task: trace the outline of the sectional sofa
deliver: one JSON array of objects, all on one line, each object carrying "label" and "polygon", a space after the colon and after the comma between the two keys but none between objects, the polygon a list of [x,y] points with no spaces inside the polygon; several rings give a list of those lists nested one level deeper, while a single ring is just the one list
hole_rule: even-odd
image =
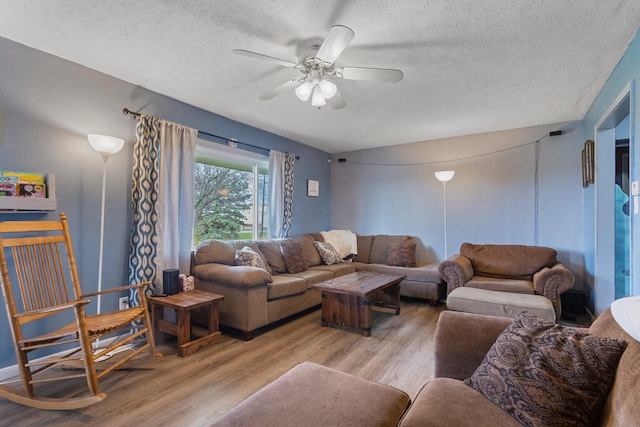
[{"label": "sectional sofa", "polygon": [[[311,285],[339,276],[363,270],[408,276],[401,284],[401,295],[426,299],[434,306],[444,295],[446,288],[439,275],[437,263],[425,263],[413,236],[393,236],[385,235],[357,236],[357,254],[347,262],[331,263],[324,262],[315,242],[325,242],[320,233],[304,235],[286,239],[256,241],[250,240],[229,241],[211,240],[200,243],[192,254],[191,273],[194,277],[196,288],[221,294],[225,297],[219,306],[220,324],[242,331],[246,340],[252,339],[257,329],[320,304],[322,295]],[[236,255],[247,247],[260,258],[261,265],[238,265]],[[302,256],[305,265],[299,263],[297,254]]]},{"label": "sectional sofa", "polygon": [[[508,340],[520,336],[506,333],[513,321],[505,318],[450,311],[441,312],[435,335],[435,378],[428,380],[412,401],[407,393],[390,386],[370,381],[310,362],[305,362],[295,367],[228,412],[211,425],[218,426],[250,426],[267,425],[290,426],[364,426],[439,427],[460,426],[483,427],[535,425],[555,426],[584,425],[619,427],[637,426],[640,419],[638,383],[640,379],[640,342],[621,327],[608,308],[593,324],[586,335],[577,332],[557,346],[555,340],[547,341],[546,349],[520,343],[509,344]],[[490,367],[490,356],[503,347],[503,364],[490,369],[483,393],[461,381],[485,372],[480,366]],[[608,345],[619,339],[626,341],[626,348],[618,360]],[[554,334],[559,327],[554,325],[532,330],[534,338]],[[571,356],[557,357],[554,349],[564,346],[573,350]],[[581,392],[567,391],[572,387],[579,387]],[[519,357],[504,357],[510,351]],[[537,351],[546,352],[546,356],[537,355]],[[518,364],[527,367],[518,372]],[[532,366],[537,359],[545,362]],[[501,338],[501,346],[493,346]],[[512,398],[517,404],[508,404]],[[608,388],[611,378],[614,383]]]}]

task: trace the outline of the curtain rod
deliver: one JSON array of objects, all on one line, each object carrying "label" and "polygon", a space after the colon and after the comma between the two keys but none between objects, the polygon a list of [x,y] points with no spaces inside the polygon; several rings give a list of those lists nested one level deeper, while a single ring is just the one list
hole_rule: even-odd
[{"label": "curtain rod", "polygon": [[[217,135],[199,130],[196,131],[199,133],[208,136],[226,141],[228,145],[234,148],[239,144],[268,152],[271,150],[258,146],[240,141],[234,138],[228,138]],[[122,111],[124,115],[128,115],[133,116],[137,119],[141,118],[142,113],[129,110],[126,106]],[[296,155],[296,160],[300,160],[300,157]]]}]

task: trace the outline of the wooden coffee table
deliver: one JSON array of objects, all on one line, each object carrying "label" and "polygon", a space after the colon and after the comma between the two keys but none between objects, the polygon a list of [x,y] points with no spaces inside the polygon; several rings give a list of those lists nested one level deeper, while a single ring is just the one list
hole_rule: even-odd
[{"label": "wooden coffee table", "polygon": [[[218,342],[221,338],[219,327],[218,302],[224,299],[223,295],[195,289],[168,296],[152,296],[147,298],[151,305],[154,328],[158,331],[176,336],[178,340],[178,353],[180,357],[184,357]],[[209,312],[208,323],[208,335],[191,341],[191,311],[201,307],[207,307]],[[176,310],[177,323],[164,319],[164,307]],[[162,333],[155,335],[156,342],[163,343]]]},{"label": "wooden coffee table", "polygon": [[400,282],[407,276],[386,274],[371,272],[361,271],[318,283],[312,287],[322,291],[322,327],[331,324],[338,325],[361,330],[366,337],[371,336],[371,313],[372,305],[393,309],[396,315],[400,314]]}]

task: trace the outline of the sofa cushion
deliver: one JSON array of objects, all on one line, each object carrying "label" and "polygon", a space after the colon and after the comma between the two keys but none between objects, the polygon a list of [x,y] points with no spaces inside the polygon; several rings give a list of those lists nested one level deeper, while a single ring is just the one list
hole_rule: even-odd
[{"label": "sofa cushion", "polygon": [[594,424],[614,379],[619,361],[626,346],[626,341],[615,338],[597,336],[544,321],[527,311],[517,315],[513,322],[498,338],[476,371],[465,383],[481,393],[524,425],[531,426],[566,425],[589,426]]},{"label": "sofa cushion", "polygon": [[303,271],[292,274],[290,275],[301,278],[305,280],[307,289],[320,282],[327,280],[332,279],[334,276],[333,272],[328,270],[318,269],[322,266],[315,266]]},{"label": "sofa cushion", "polygon": [[357,248],[358,252],[356,256],[353,260],[355,262],[369,263],[370,259],[374,236],[372,235],[367,236],[363,236],[357,235]]},{"label": "sofa cushion", "polygon": [[373,240],[369,262],[372,263],[387,264],[388,258],[388,246],[396,244],[412,243],[414,239],[410,236],[380,235],[376,235]]},{"label": "sofa cushion", "polygon": [[316,241],[324,242],[325,241],[323,236],[322,233],[308,233],[307,236],[308,236],[312,239],[311,240],[315,242]]},{"label": "sofa cushion", "polygon": [[457,287],[447,296],[446,303],[448,310],[460,311],[484,315],[514,318],[520,313],[524,311],[534,314],[542,319],[552,323],[556,322],[556,315],[554,307],[551,301],[547,298],[541,295],[494,291],[469,287]]},{"label": "sofa cushion", "polygon": [[278,426],[282,427],[359,426],[395,426],[410,403],[410,398],[405,392],[389,386],[370,381],[309,362],[304,362],[285,373],[214,422],[212,426]]},{"label": "sofa cushion", "polygon": [[239,266],[229,266],[217,263],[208,263],[194,266],[194,274],[198,280],[208,281],[228,285],[241,287],[244,286],[255,286],[264,285],[272,281],[272,275],[265,270],[251,267]]},{"label": "sofa cushion", "polygon": [[640,387],[638,387],[640,375],[640,343],[623,330],[612,315],[611,308],[608,308],[596,318],[588,332],[598,335],[614,337],[626,340],[628,345],[620,360],[615,380],[603,409],[602,419],[608,421],[609,425],[628,426],[635,425],[640,419]]},{"label": "sofa cushion", "polygon": [[272,277],[272,282],[267,284],[267,300],[269,301],[305,292],[307,287],[306,282],[303,278],[298,277],[287,274],[283,275],[276,275]]},{"label": "sofa cushion", "polygon": [[247,246],[246,246],[241,249],[236,250],[235,261],[237,266],[247,266],[260,268],[266,271],[268,270],[263,260],[254,250]]},{"label": "sofa cushion", "polygon": [[421,282],[440,283],[441,279],[438,270],[438,265],[437,263],[416,267],[405,267],[391,266],[384,264],[365,264],[355,263],[357,271],[373,271],[381,273],[396,275],[406,275],[405,281],[409,280],[412,281]]},{"label": "sofa cushion", "polygon": [[315,247],[314,242],[317,241],[323,241],[321,235],[317,234],[307,234],[303,235],[284,240],[285,241],[290,241],[299,242],[301,245],[301,250],[304,258],[306,262],[306,267],[309,267],[322,264],[322,260],[318,252]]},{"label": "sofa cushion", "polygon": [[287,269],[284,260],[281,249],[280,242],[276,240],[266,240],[264,241],[259,241],[258,245],[260,249],[267,261],[268,266],[270,267],[273,274],[280,274],[287,273]]},{"label": "sofa cushion", "polygon": [[328,265],[323,264],[309,268],[309,270],[318,270],[329,271],[333,274],[333,278],[347,274],[355,273],[358,263],[348,262],[350,263],[342,263],[338,264]]},{"label": "sofa cushion", "polygon": [[533,281],[521,279],[495,278],[480,276],[475,276],[466,282],[464,286],[485,290],[527,294],[535,294]]},{"label": "sofa cushion", "polygon": [[214,239],[202,242],[195,248],[195,265],[211,263],[218,263],[228,265],[236,265],[235,257],[236,251],[245,247],[249,247],[261,257],[267,272],[271,273],[271,269],[268,265],[266,257],[262,253],[257,242],[252,240],[244,240],[226,241]]},{"label": "sofa cushion", "polygon": [[218,240],[208,240],[197,244],[195,256],[195,264],[197,265],[211,263],[219,263],[229,265],[235,265],[235,252],[237,248],[230,242]]},{"label": "sofa cushion", "polygon": [[390,244],[387,248],[387,264],[391,266],[410,267],[416,267],[416,244],[412,241],[408,241],[401,244]]},{"label": "sofa cushion", "polygon": [[399,426],[404,427],[421,427],[425,426],[438,427],[471,426],[478,427],[521,427],[520,423],[476,391],[464,385],[462,381],[449,378],[436,378],[427,382],[418,393],[410,408],[403,417]]},{"label": "sofa cushion", "polygon": [[339,254],[332,244],[329,243],[316,241],[314,244],[324,264],[329,265],[337,264],[343,262]]},{"label": "sofa cushion", "polygon": [[307,264],[302,251],[302,245],[299,241],[287,240],[282,240],[281,245],[282,251],[285,264],[289,273],[295,273],[303,271],[307,268]]},{"label": "sofa cushion", "polygon": [[520,278],[532,281],[533,274],[545,267],[551,267],[557,263],[557,252],[551,248],[536,246],[512,245],[497,245],[462,243],[460,250],[460,254],[468,258],[472,264],[476,275],[491,277],[499,277]]}]

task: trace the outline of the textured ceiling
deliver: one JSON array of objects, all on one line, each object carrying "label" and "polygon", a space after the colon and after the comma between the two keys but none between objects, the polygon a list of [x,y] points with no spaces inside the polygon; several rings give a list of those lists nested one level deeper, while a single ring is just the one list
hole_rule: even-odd
[{"label": "textured ceiling", "polygon": [[[0,36],[69,60],[198,107],[332,153],[543,124],[582,119],[640,26],[640,0],[282,0],[275,1],[257,0],[108,0],[0,0]],[[397,84],[339,80],[337,84],[348,105],[343,110],[317,109],[298,100],[292,90],[267,101],[258,100],[258,95],[298,75],[298,71],[234,54],[231,49],[244,49],[295,62],[305,47],[321,42],[332,25],[346,25],[354,30],[355,38],[339,58],[337,65],[402,69],[405,78]]]}]

